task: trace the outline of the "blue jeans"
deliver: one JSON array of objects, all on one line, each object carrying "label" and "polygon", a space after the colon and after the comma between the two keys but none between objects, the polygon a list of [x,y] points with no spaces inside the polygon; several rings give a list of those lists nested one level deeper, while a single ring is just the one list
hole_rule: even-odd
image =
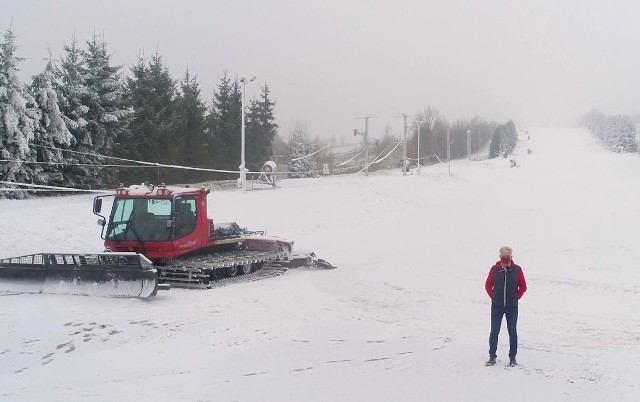
[{"label": "blue jeans", "polygon": [[489,338],[489,355],[495,358],[497,349],[498,337],[501,328],[501,324],[503,315],[506,316],[507,327],[509,335],[509,342],[510,346],[509,355],[510,358],[515,358],[517,351],[517,330],[516,330],[518,315],[518,306],[509,306],[505,307],[501,306],[491,306],[491,330]]}]

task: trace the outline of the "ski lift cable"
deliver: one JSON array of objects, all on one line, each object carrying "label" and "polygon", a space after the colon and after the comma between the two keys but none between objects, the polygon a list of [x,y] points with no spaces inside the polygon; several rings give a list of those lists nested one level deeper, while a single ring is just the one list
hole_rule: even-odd
[{"label": "ski lift cable", "polygon": [[368,164],[363,168],[359,171],[350,175],[351,176],[357,175],[366,169],[370,166],[375,163],[379,163],[381,162],[389,156],[400,144],[397,144],[389,153],[382,158],[380,159],[376,159],[386,151],[386,149],[384,150],[376,156],[373,161]]},{"label": "ski lift cable", "polygon": [[25,183],[4,181],[0,181],[0,184],[9,185],[14,185],[26,187],[31,187],[26,189],[4,188],[0,189],[4,191],[35,191],[39,190],[56,191],[69,191],[71,192],[76,191],[81,192],[104,193],[109,191],[107,190],[94,190],[82,189],[67,187],[50,186],[46,185],[41,185],[29,183]]},{"label": "ski lift cable", "polygon": [[[83,155],[129,162],[143,165],[147,167],[157,167],[177,169],[211,172],[222,173],[239,174],[241,170],[228,170],[204,168],[192,167],[180,165],[171,165],[154,162],[149,162],[103,155],[78,151],[42,145],[35,145],[40,147],[57,150]],[[99,165],[87,164],[91,166],[102,167],[118,167],[117,165]],[[261,171],[247,171],[246,174],[261,174]],[[298,173],[300,172],[274,172],[274,174],[279,174]],[[304,157],[308,157],[313,155],[328,148],[327,147]],[[138,167],[133,165],[120,165],[119,167]],[[67,164],[70,166],[75,166],[71,164]]]},{"label": "ski lift cable", "polygon": [[364,149],[362,150],[349,159],[341,163],[336,165],[338,167],[342,166],[346,164],[351,161],[364,152]]},{"label": "ski lift cable", "polygon": [[[16,188],[0,187],[0,192],[54,192],[58,193],[65,192],[71,193],[72,192],[83,192],[81,193],[89,192],[89,190],[75,189],[62,190],[48,189],[38,189],[20,188]],[[101,191],[103,192],[98,192],[101,193],[105,193],[105,191]]]},{"label": "ski lift cable", "polygon": [[377,160],[373,160],[375,161],[371,163],[379,163],[383,161],[385,159],[395,151],[395,149],[397,149],[400,144],[399,142],[390,152],[381,159]]},{"label": "ski lift cable", "polygon": [[434,155],[441,164],[445,164],[446,163],[442,162],[435,152],[434,150]]},{"label": "ski lift cable", "polygon": [[[42,145],[35,145],[44,148],[59,150],[79,154],[107,159],[111,159],[135,163],[155,167],[164,167],[169,168],[191,170],[212,172],[225,173],[240,173],[240,170],[228,170],[214,169],[193,167],[178,165],[173,165],[163,164],[155,162],[148,162],[116,157],[103,155],[92,153],[88,153],[60,148],[53,147]],[[262,173],[260,172],[253,172],[247,171],[247,173],[252,174]]]},{"label": "ski lift cable", "polygon": [[310,154],[308,154],[304,156],[297,158],[292,159],[289,161],[296,161],[308,158],[320,152],[330,148],[331,147],[325,147],[321,149]]},{"label": "ski lift cable", "polygon": [[330,156],[335,158],[336,157],[344,155],[352,155],[360,152],[365,149],[363,148],[356,148],[358,149],[353,149],[348,151],[338,152],[330,154]]},{"label": "ski lift cable", "polygon": [[23,164],[31,164],[52,165],[75,166],[88,166],[101,168],[108,167],[115,167],[138,168],[152,168],[157,166],[142,165],[124,164],[102,164],[80,163],[51,162],[47,161],[30,161],[18,160],[0,159],[0,162],[13,162]]}]

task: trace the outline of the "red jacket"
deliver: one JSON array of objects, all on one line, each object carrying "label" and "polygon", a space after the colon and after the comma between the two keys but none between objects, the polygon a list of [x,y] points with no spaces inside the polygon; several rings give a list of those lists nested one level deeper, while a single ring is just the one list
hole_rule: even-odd
[{"label": "red jacket", "polygon": [[[520,269],[518,277],[518,284],[517,299],[519,300],[526,291],[527,287],[524,275],[522,269]],[[485,289],[489,297],[493,299],[494,293],[493,289],[494,283],[494,278],[491,268],[485,283]],[[500,270],[504,270],[501,260],[494,265]],[[511,267],[515,265],[512,259],[508,267]]]}]

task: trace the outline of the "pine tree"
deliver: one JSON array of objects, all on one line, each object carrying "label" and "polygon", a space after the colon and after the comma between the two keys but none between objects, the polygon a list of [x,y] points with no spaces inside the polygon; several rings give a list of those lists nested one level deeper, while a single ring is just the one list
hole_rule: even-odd
[{"label": "pine tree", "polygon": [[638,152],[637,132],[635,124],[632,118],[626,115],[608,116],[595,109],[583,115],[581,123],[598,137],[606,148],[615,152]]},{"label": "pine tree", "polygon": [[[180,84],[180,92],[176,100],[176,118],[174,124],[175,143],[174,147],[180,150],[178,163],[191,166],[211,166],[206,147],[206,139],[204,135],[205,118],[204,116],[206,108],[201,100],[200,95],[199,83],[196,76],[192,76],[187,68],[187,70]],[[182,176],[190,180],[207,177],[201,173],[190,173]]]},{"label": "pine tree", "polygon": [[58,103],[58,97],[54,88],[55,74],[55,68],[53,60],[49,59],[44,71],[34,77],[30,90],[38,106],[38,119],[35,129],[33,142],[37,156],[37,161],[44,164],[38,165],[33,169],[38,173],[33,181],[42,184],[61,186],[66,185],[63,173],[66,162],[62,152],[61,148],[68,148],[74,139],[65,122],[69,120],[61,113]]},{"label": "pine tree", "polygon": [[289,177],[295,178],[308,177],[313,177],[316,175],[315,160],[314,156],[310,156],[314,151],[314,146],[311,142],[307,130],[306,125],[302,122],[298,120],[289,135],[290,161],[288,167]]},{"label": "pine tree", "polygon": [[637,132],[635,124],[630,116],[625,115],[621,116],[620,129],[620,135],[619,144],[618,144],[620,152],[638,152]]},{"label": "pine tree", "polygon": [[[132,110],[127,129],[121,133],[115,154],[134,159],[168,164],[176,162],[175,137],[173,130],[175,111],[176,85],[160,55],[156,53],[148,64],[144,58],[140,57],[137,65],[131,68],[133,78],[127,78],[127,87],[126,98],[127,104]],[[148,170],[128,170],[119,175],[120,180],[126,177],[126,181],[134,181],[151,180]]]},{"label": "pine tree", "polygon": [[[19,183],[30,183],[33,178],[33,167],[29,162],[35,161],[35,154],[29,146],[34,137],[34,130],[37,113],[33,97],[28,93],[26,85],[21,82],[17,75],[19,62],[23,60],[15,55],[17,47],[15,43],[15,36],[9,28],[3,35],[3,40],[0,45],[0,159],[6,160],[0,163],[0,180]],[[0,192],[0,198],[22,198],[27,195],[22,192]],[[4,187],[15,188],[14,186],[3,185]]]},{"label": "pine tree", "polygon": [[506,123],[498,126],[495,129],[491,139],[489,153],[489,157],[492,158],[499,156],[505,157],[513,152],[517,144],[518,137],[517,136],[517,130],[514,123],[510,120]]},{"label": "pine tree", "polygon": [[250,171],[259,171],[264,163],[273,158],[272,143],[277,133],[278,126],[275,122],[275,119],[273,111],[275,104],[270,98],[270,89],[266,83],[261,89],[261,94],[259,99],[252,99],[250,105],[247,115],[246,134],[246,154],[247,166]]},{"label": "pine tree", "polygon": [[[86,86],[86,66],[81,51],[78,47],[76,39],[72,36],[70,44],[64,46],[65,56],[62,58],[60,68],[55,70],[56,79],[53,83],[57,94],[58,103],[62,118],[73,137],[71,150],[78,150],[81,145],[90,141],[87,125],[87,118],[88,108],[84,102],[89,92]],[[91,163],[93,159],[74,152],[65,152],[65,158],[68,164],[64,172],[66,184],[73,187],[80,185],[84,182],[83,176],[92,174],[93,170],[83,166],[74,166],[81,163]]]},{"label": "pine tree", "polygon": [[223,169],[230,170],[238,170],[240,165],[241,139],[241,92],[238,81],[239,80],[231,81],[225,72],[216,89],[210,110],[207,120],[207,132],[210,138],[210,153],[216,166]]},{"label": "pine tree", "polygon": [[[86,118],[87,124],[86,137],[78,143],[77,149],[82,153],[86,163],[101,164],[104,158],[96,157],[90,154],[111,155],[116,139],[122,131],[127,122],[127,117],[131,111],[124,108],[123,89],[123,83],[119,74],[120,66],[110,66],[110,59],[105,42],[99,40],[95,33],[91,40],[86,41],[87,49],[82,54],[86,67],[85,81],[87,89],[87,93],[83,100],[83,104],[88,108]],[[77,177],[84,186],[101,186],[108,182],[115,182],[115,174],[102,170],[85,168],[82,176]]]}]

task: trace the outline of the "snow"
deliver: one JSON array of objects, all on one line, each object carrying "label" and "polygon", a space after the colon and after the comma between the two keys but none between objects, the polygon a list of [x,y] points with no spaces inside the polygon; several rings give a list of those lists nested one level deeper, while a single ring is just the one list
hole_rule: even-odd
[{"label": "snow", "polygon": [[[520,167],[510,169],[508,159],[452,161],[450,175],[446,164],[422,168],[422,174],[403,177],[399,170],[352,176],[278,180],[279,189],[264,191],[216,191],[210,194],[209,210],[216,222],[237,221],[244,226],[296,241],[296,248],[310,249],[340,268],[334,270],[292,269],[282,276],[203,291],[173,289],[150,300],[32,294],[0,296],[0,398],[4,400],[86,400],[389,401],[604,400],[633,401],[640,395],[640,272],[636,233],[640,223],[640,192],[637,185],[640,160],[636,154],[617,154],[606,152],[592,135],[580,129],[528,129],[531,140],[522,132],[515,156]],[[46,199],[0,200],[0,258],[39,252],[97,252],[103,249],[91,207],[92,196],[83,195]],[[487,368],[490,301],[484,290],[485,277],[503,245],[513,246],[515,262],[522,266],[530,288],[520,302],[518,367],[506,368],[508,341],[505,324],[500,336],[497,366]]]}]

